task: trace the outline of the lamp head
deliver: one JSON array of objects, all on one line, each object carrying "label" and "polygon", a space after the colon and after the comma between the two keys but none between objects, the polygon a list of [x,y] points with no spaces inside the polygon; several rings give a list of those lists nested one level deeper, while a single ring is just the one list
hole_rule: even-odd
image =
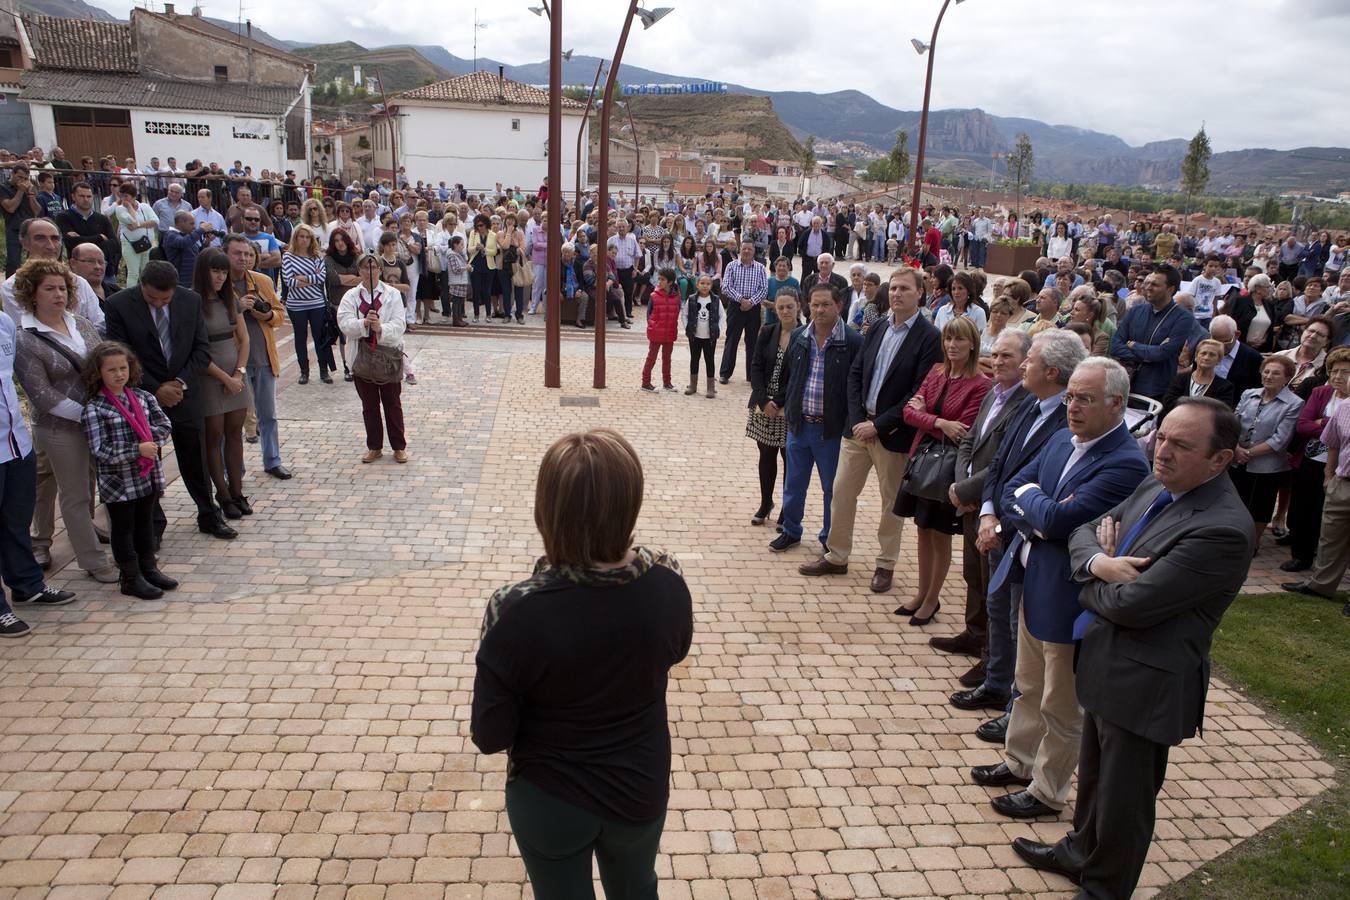
[{"label": "lamp head", "polygon": [[644,30],[649,28],[673,11],[673,8],[663,7],[648,10],[640,8],[636,10],[636,14],[643,24]]},{"label": "lamp head", "polygon": [[573,49],[567,49],[562,55],[563,60],[570,61],[572,58],[574,51]]},{"label": "lamp head", "polygon": [[929,45],[917,38],[911,39],[911,44],[919,55],[923,55],[929,49]]},{"label": "lamp head", "polygon": [[544,16],[546,14],[546,10],[541,6],[537,7],[528,7],[529,11],[540,17]]}]

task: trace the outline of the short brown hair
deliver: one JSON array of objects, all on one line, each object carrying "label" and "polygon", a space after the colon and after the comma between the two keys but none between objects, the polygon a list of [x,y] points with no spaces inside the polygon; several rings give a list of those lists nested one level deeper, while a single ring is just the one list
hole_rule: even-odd
[{"label": "short brown hair", "polygon": [[142,370],[138,358],[125,344],[115,341],[102,341],[91,348],[84,362],[81,372],[81,380],[87,399],[92,399],[99,394],[103,386],[101,371],[104,360],[119,355],[127,357],[129,369],[127,387],[139,387],[142,376]]},{"label": "short brown hair", "polygon": [[33,259],[24,263],[15,273],[14,290],[14,298],[21,308],[30,313],[35,312],[35,295],[39,286],[47,276],[61,276],[65,282],[67,291],[67,310],[73,312],[77,302],[74,280],[69,268],[63,263],[55,260]]},{"label": "short brown hair", "polygon": [[907,276],[911,279],[919,293],[923,295],[926,287],[925,283],[924,274],[919,270],[905,266],[898,268],[891,273],[888,280],[888,284],[898,276]]},{"label": "short brown hair", "polygon": [[1350,347],[1339,347],[1332,350],[1327,356],[1324,362],[1324,368],[1327,373],[1330,373],[1333,366],[1342,363],[1350,363]]},{"label": "short brown hair", "polygon": [[1274,363],[1281,367],[1287,378],[1292,379],[1297,370],[1295,362],[1288,357],[1276,355],[1267,355],[1261,365],[1261,372],[1271,363]]},{"label": "short brown hair", "polygon": [[535,492],[535,523],[544,541],[546,558],[554,565],[588,567],[621,560],[630,548],[643,497],[643,474],[640,460],[630,443],[617,432],[606,428],[566,435],[548,448],[540,465]]}]

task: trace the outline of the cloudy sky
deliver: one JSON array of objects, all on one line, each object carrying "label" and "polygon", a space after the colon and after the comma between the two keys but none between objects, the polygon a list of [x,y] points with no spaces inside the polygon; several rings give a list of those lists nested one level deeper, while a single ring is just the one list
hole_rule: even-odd
[{"label": "cloudy sky", "polygon": [[[1350,146],[1344,84],[1334,74],[1345,56],[1342,38],[1350,32],[1350,0],[1225,0],[1223,4],[1182,0],[1106,0],[1073,5],[1062,0],[967,0],[949,7],[941,33],[933,87],[932,108],[978,107],[1002,116],[1020,116],[1117,134],[1131,144],[1192,135],[1203,119],[1216,151],[1249,147]],[[861,0],[839,3],[799,3],[780,0],[646,0],[646,6],[673,6],[675,11],[649,32],[635,26],[624,60],[657,71],[773,90],[835,91],[855,88],[896,109],[921,108],[926,63],[908,46],[911,36],[927,40],[942,0]],[[472,57],[475,0],[311,0],[305,3],[244,1],[245,17],[278,38],[318,42],[352,40],[368,47],[397,43],[440,44],[459,57]],[[526,10],[539,0],[478,0],[479,54],[513,64],[539,62],[548,55],[548,23]],[[565,46],[587,55],[611,56],[626,3],[622,0],[564,0]],[[234,21],[239,0],[204,0],[206,14]],[[127,16],[126,0],[91,0],[116,15]]]}]

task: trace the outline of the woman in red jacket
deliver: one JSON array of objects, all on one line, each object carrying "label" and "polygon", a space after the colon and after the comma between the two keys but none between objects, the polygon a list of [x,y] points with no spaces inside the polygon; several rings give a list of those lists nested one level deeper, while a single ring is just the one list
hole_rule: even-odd
[{"label": "woman in red jacket", "polygon": [[647,317],[647,335],[649,342],[649,350],[642,374],[642,390],[650,392],[657,391],[651,381],[651,373],[659,350],[662,357],[663,388],[670,391],[676,390],[671,380],[671,357],[678,330],[680,314],[680,296],[676,286],[677,276],[673,269],[665,268],[658,273],[658,286],[650,296]]},{"label": "woman in red jacket", "polygon": [[[949,321],[942,332],[944,358],[929,371],[919,390],[903,411],[903,420],[917,430],[910,452],[911,459],[924,443],[941,442],[958,445],[974,422],[982,402],[993,382],[978,370],[980,336],[974,322],[964,316]],[[961,517],[957,508],[947,501],[923,498],[907,493],[902,486],[894,510],[895,515],[914,519],[917,527],[919,582],[914,607],[897,607],[896,615],[910,615],[910,625],[923,626],[930,622],[940,608],[939,595],[951,563],[951,537],[961,531]]]}]

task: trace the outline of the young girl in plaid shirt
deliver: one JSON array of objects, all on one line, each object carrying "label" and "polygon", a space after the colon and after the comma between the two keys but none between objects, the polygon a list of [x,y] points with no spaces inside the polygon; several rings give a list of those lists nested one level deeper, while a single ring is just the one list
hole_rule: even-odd
[{"label": "young girl in plaid shirt", "polygon": [[152,518],[156,498],[163,493],[165,484],[159,454],[171,433],[171,424],[153,395],[135,386],[141,380],[141,367],[135,355],[123,344],[109,340],[95,345],[86,359],[82,375],[88,399],[81,420],[96,464],[98,489],[109,515],[112,555],[120,570],[121,593],[144,599],[156,599],[179,584],[157,569]]}]

